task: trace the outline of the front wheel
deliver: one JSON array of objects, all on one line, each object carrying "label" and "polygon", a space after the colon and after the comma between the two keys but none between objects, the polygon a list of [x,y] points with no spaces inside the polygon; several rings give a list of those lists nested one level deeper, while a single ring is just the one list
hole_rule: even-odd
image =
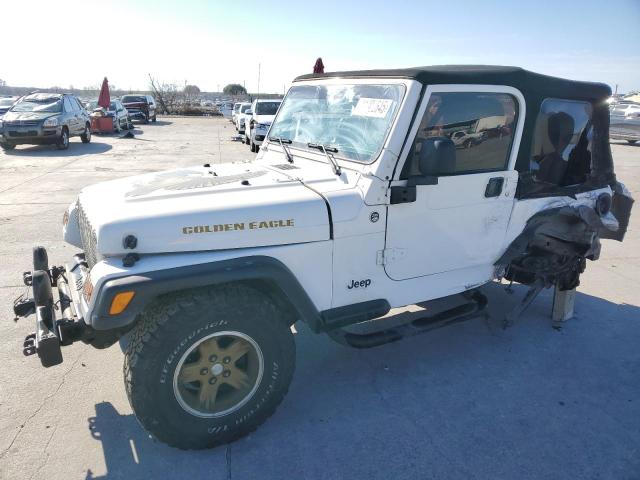
[{"label": "front wheel", "polygon": [[86,144],[90,143],[92,135],[90,126],[88,123],[85,125],[85,129],[83,134],[81,134],[81,141]]},{"label": "front wheel", "polygon": [[61,135],[56,146],[58,150],[64,150],[68,149],[69,145],[69,135],[68,131],[66,127],[63,127]]},{"label": "front wheel", "polygon": [[4,151],[10,151],[15,149],[17,145],[13,144],[5,143],[1,143],[0,146]]},{"label": "front wheel", "polygon": [[637,141],[635,140],[627,140],[627,142],[631,145],[635,145]]},{"label": "front wheel", "polygon": [[157,117],[155,113],[152,119],[152,122],[155,123],[157,122]]},{"label": "front wheel", "polygon": [[236,285],[231,285],[170,296],[146,310],[133,333],[126,351],[124,369],[125,385],[130,403],[141,424],[162,442],[183,449],[209,448],[235,440],[251,432],[272,415],[288,390],[295,366],[295,346],[290,329],[268,297],[252,288]]}]

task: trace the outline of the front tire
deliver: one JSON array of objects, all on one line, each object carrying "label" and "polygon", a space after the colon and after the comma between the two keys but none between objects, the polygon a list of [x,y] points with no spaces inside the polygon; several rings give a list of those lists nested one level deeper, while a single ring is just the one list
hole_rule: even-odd
[{"label": "front tire", "polygon": [[81,134],[81,141],[86,144],[90,143],[92,135],[91,131],[90,124],[87,123],[85,126],[85,130],[83,134]]},{"label": "front tire", "polygon": [[145,311],[133,332],[125,354],[124,373],[126,390],[131,405],[142,426],[164,443],[182,449],[196,449],[209,448],[233,441],[251,432],[271,416],[287,392],[295,366],[295,345],[288,325],[267,296],[253,289],[239,285],[229,285],[168,296]]},{"label": "front tire", "polygon": [[68,131],[66,127],[63,127],[61,135],[56,146],[58,150],[65,150],[69,148],[69,135]]},{"label": "front tire", "polygon": [[11,151],[15,149],[17,145],[13,144],[5,143],[1,143],[0,146],[4,151]]}]

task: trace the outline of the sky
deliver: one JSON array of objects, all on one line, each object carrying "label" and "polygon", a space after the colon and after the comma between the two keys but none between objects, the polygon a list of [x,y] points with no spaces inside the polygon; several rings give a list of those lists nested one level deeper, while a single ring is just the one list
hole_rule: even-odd
[{"label": "sky", "polygon": [[395,68],[441,64],[488,64],[520,66],[541,73],[574,79],[605,82],[622,92],[640,88],[640,0],[507,0],[447,1],[415,0],[323,1],[183,0],[95,0],[21,1],[3,0],[0,4],[0,21],[4,44],[0,64],[0,78],[12,86],[80,88],[99,85],[105,75],[117,89],[147,90],[149,73],[164,83],[194,84],[204,91],[218,91],[228,83],[243,83],[250,92],[282,93],[297,75],[311,72],[317,57],[322,57],[327,71],[379,68]]}]

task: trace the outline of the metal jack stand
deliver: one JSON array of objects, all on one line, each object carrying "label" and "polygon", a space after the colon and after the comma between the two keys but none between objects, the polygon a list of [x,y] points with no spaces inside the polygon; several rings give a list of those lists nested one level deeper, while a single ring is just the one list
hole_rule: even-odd
[{"label": "metal jack stand", "polygon": [[515,321],[526,309],[533,301],[542,290],[544,287],[544,282],[541,280],[536,280],[530,287],[521,302],[505,315],[503,322],[503,328],[505,329],[511,326]]}]

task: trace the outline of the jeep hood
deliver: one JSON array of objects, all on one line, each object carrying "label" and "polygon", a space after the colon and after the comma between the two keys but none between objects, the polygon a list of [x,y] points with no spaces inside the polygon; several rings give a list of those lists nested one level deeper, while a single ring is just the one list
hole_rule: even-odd
[{"label": "jeep hood", "polygon": [[[328,240],[330,236],[329,216],[326,203],[317,190],[307,187],[300,175],[291,175],[283,165],[271,165],[255,163],[233,163],[180,169],[125,178],[93,185],[82,190],[76,207],[85,250],[90,242],[97,258],[134,252],[142,254],[151,253],[198,251],[277,245]],[[337,184],[328,165],[317,165],[321,172],[313,169],[307,174],[316,185],[324,185],[318,177],[326,177],[327,185]],[[124,248],[124,239],[132,234],[137,240],[135,249]],[[351,182],[342,180],[342,189]]]}]

